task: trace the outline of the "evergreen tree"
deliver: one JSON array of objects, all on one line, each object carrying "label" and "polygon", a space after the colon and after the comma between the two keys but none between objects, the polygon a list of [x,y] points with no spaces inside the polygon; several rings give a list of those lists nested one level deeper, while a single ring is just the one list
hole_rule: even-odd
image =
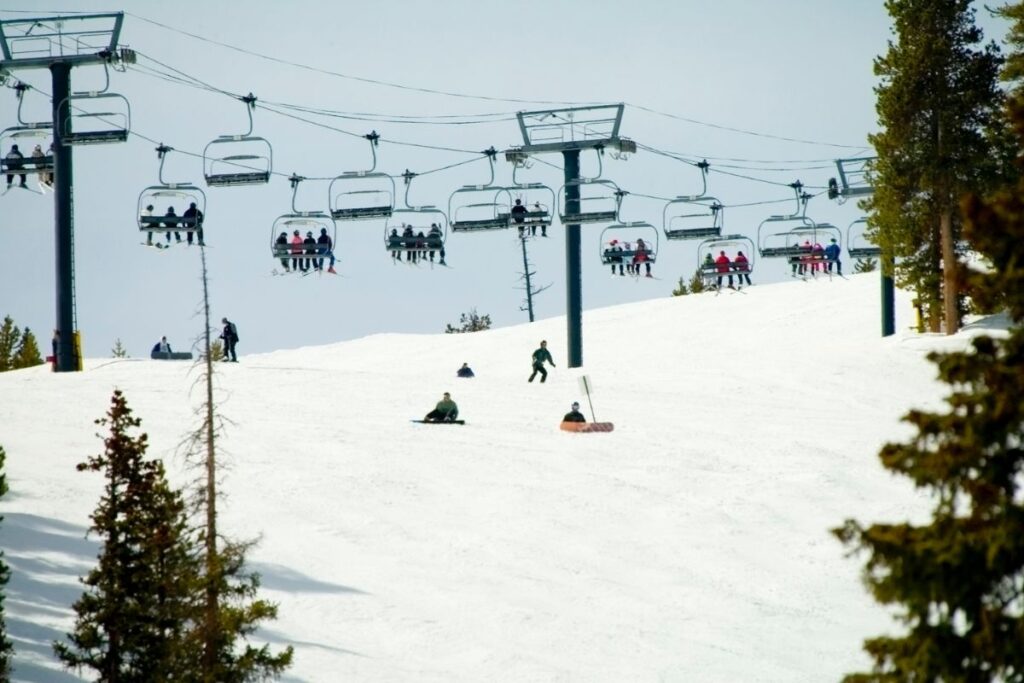
[{"label": "evergreen tree", "polygon": [[14,369],[15,350],[21,337],[20,329],[15,325],[12,318],[8,315],[4,319],[0,327],[0,372],[6,371]]},{"label": "evergreen tree", "polygon": [[1017,99],[1024,96],[1024,2],[1018,2],[1006,5],[997,9],[995,13],[1010,22],[1010,29],[1005,39],[1009,49],[1001,75],[1001,80],[1009,84],[1011,99]]},{"label": "evergreen tree", "polygon": [[106,479],[103,496],[92,516],[91,531],[103,540],[98,564],[83,581],[86,590],[73,607],[77,615],[73,632],[68,635],[70,643],[54,642],[55,655],[69,668],[91,669],[102,682],[184,681],[196,680],[186,637],[194,616],[195,593],[198,585],[198,566],[189,534],[183,498],[168,486],[161,461],[143,459],[148,446],[147,435],[132,436],[129,431],[140,427],[121,392],[115,390],[107,416],[95,422],[111,428],[104,441],[106,451],[78,465],[79,471],[102,472]]},{"label": "evergreen tree", "polygon": [[127,349],[124,347],[120,338],[116,338],[115,343],[111,351],[113,358],[127,358],[128,354]]},{"label": "evergreen tree", "polygon": [[701,268],[698,268],[690,280],[689,284],[690,292],[694,294],[700,293],[707,290],[707,289]]},{"label": "evergreen tree", "polygon": [[993,43],[978,47],[984,36],[975,24],[970,0],[887,0],[886,7],[893,19],[896,42],[890,42],[887,54],[875,60],[874,68],[882,83],[876,88],[880,132],[869,137],[878,155],[870,170],[874,194],[866,203],[874,211],[869,219],[869,238],[883,247],[883,264],[898,257],[895,275],[898,285],[915,290],[922,301],[931,331],[938,331],[944,319],[949,334],[959,329],[956,245],[960,243],[962,223],[956,209],[960,197],[969,192],[987,193],[994,189],[1006,150],[992,145],[1001,136],[1003,97],[996,84],[1002,57]]},{"label": "evergreen tree", "polygon": [[876,259],[872,258],[868,258],[864,259],[857,259],[854,268],[854,273],[861,273],[874,272],[878,267],[878,263]]},{"label": "evergreen tree", "polygon": [[457,328],[447,323],[445,333],[468,333],[490,329],[492,323],[488,313],[482,316],[478,314],[475,308],[466,313],[461,314],[460,319],[460,327]]},{"label": "evergreen tree", "polygon": [[44,364],[34,335],[27,326],[22,334],[14,358],[13,367],[17,369],[26,368]]},{"label": "evergreen tree", "polygon": [[681,276],[678,281],[678,285],[672,292],[672,296],[683,296],[689,294],[689,291],[684,277]]},{"label": "evergreen tree", "polygon": [[[0,681],[9,681],[11,670],[11,658],[13,654],[13,647],[7,636],[4,606],[5,594],[5,589],[10,577],[9,568],[3,560],[3,553],[0,549]],[[5,472],[5,451],[0,445],[0,499],[8,490]],[[0,516],[0,523],[4,518]]]},{"label": "evergreen tree", "polygon": [[[1020,683],[1024,677],[1024,399],[1024,181],[984,201],[972,195],[964,199],[965,235],[993,266],[988,271],[959,272],[972,298],[987,308],[1001,303],[1013,321],[1008,338],[975,337],[968,352],[930,354],[942,380],[951,386],[946,413],[911,410],[904,419],[916,427],[918,433],[909,443],[885,445],[880,454],[884,467],[911,479],[916,487],[930,491],[934,502],[930,521],[921,525],[877,523],[866,527],[851,519],[833,532],[851,549],[869,554],[864,580],[878,602],[896,606],[907,633],[901,636],[878,636],[864,643],[874,662],[874,672],[847,676],[848,683],[899,681],[994,681]],[[1016,109],[1016,130],[1024,142],[1024,108]]]}]

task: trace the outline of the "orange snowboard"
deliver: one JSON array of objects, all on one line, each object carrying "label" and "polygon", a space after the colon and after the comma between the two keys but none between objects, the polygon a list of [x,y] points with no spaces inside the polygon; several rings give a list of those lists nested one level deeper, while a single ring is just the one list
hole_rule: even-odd
[{"label": "orange snowboard", "polygon": [[568,422],[564,421],[560,423],[560,429],[564,431],[575,432],[612,432],[614,428],[613,423],[607,422]]}]

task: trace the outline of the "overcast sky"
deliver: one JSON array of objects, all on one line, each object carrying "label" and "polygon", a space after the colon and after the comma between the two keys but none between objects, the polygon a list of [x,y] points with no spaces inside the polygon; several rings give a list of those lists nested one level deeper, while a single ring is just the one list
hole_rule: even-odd
[{"label": "overcast sky", "polygon": [[[712,163],[708,191],[725,203],[725,229],[754,238],[763,218],[791,210],[789,183],[799,179],[817,194],[836,171],[831,159],[870,153],[865,138],[875,128],[873,58],[885,51],[891,24],[881,2],[638,2],[626,4],[585,2],[247,2],[175,2],[133,2],[92,11],[126,10],[121,42],[139,52],[138,64],[124,73],[111,72],[111,88],[131,101],[132,135],[126,144],[77,148],[74,156],[77,317],[87,356],[106,356],[118,338],[138,357],[164,334],[179,348],[188,347],[201,330],[198,249],[147,250],[134,218],[140,193],[158,180],[157,142],[179,149],[167,161],[164,179],[195,182],[205,191],[213,319],[228,316],[239,324],[242,353],[325,343],[383,331],[438,332],[473,307],[500,326],[524,322],[523,257],[513,233],[448,235],[449,269],[393,265],[383,245],[384,221],[337,224],[338,276],[274,277],[270,242],[275,218],[292,210],[288,174],[310,177],[300,187],[297,208],[327,210],[330,178],[370,165],[369,146],[358,136],[375,129],[381,136],[378,170],[423,172],[471,160],[479,150],[522,144],[513,113],[583,102],[627,103],[621,133],[650,148]],[[14,190],[0,199],[0,312],[35,330],[45,346],[55,319],[52,197]],[[669,295],[679,276],[693,274],[698,256],[695,242],[658,242],[657,280],[612,279],[599,261],[599,242],[609,239],[602,226],[583,226],[584,308]],[[661,226],[664,198],[701,192],[700,173],[692,166],[643,149],[625,161],[604,157],[603,175],[633,194],[624,201],[622,219]],[[254,132],[272,143],[275,172],[269,185],[210,189],[203,182],[202,149],[219,135],[246,131],[246,106],[227,93],[257,95]],[[538,319],[565,314],[564,232],[556,225],[550,238],[528,244],[535,286],[552,285],[533,301]],[[413,183],[410,202],[447,208],[453,189],[488,180],[487,164],[482,160],[422,176]],[[39,89],[25,96],[26,120],[49,119],[49,73],[23,70],[14,75]],[[845,228],[860,214],[851,201],[842,207],[820,195],[808,205],[809,217]],[[558,188],[562,181],[560,155],[537,160],[521,177]],[[36,2],[0,8],[2,20],[58,14],[68,3]],[[292,112],[314,124],[281,115],[282,104],[369,115],[365,121]],[[103,69],[93,66],[73,70],[73,90],[102,88]],[[755,262],[755,283],[785,278],[785,264]],[[14,90],[0,91],[0,122],[16,125]],[[398,117],[455,116],[446,125],[399,124]],[[980,12],[987,39],[1001,40],[1006,27]],[[505,114],[481,125],[451,125],[481,114]],[[203,83],[218,92],[172,82],[157,72]],[[511,183],[511,167],[499,156],[497,181]],[[596,154],[583,157],[583,175],[596,175]]]}]

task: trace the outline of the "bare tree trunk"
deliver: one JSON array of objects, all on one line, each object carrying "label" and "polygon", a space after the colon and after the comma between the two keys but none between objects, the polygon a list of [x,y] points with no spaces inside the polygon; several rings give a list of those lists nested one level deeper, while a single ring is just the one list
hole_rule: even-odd
[{"label": "bare tree trunk", "polygon": [[[933,280],[929,280],[927,291],[927,307],[928,329],[932,334],[941,332],[942,313],[941,300],[942,294],[940,285]],[[933,225],[931,232],[929,250],[930,268],[937,273],[941,265],[941,251],[939,243],[941,236],[941,230]]]},{"label": "bare tree trunk", "polygon": [[220,561],[217,544],[217,510],[215,433],[213,383],[213,360],[211,352],[211,328],[207,269],[204,246],[200,246],[202,273],[204,326],[205,392],[205,406],[202,429],[205,442],[205,531],[206,583],[204,616],[203,673],[204,680],[214,683],[219,647],[220,628],[218,623],[220,611],[219,607]]},{"label": "bare tree trunk", "polygon": [[959,295],[957,280],[957,263],[953,237],[951,209],[947,206],[941,214],[940,223],[942,258],[944,317],[946,326],[946,334],[955,334],[959,329],[959,309],[958,305]]}]

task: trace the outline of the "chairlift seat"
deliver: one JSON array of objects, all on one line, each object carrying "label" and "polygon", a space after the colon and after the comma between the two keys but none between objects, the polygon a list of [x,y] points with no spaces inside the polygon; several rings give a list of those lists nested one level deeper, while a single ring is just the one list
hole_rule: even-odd
[{"label": "chairlift seat", "polygon": [[614,222],[617,218],[617,211],[612,210],[608,211],[584,212],[573,214],[560,214],[560,220],[564,225],[573,224],[583,224],[605,222]]},{"label": "chairlift seat", "polygon": [[474,219],[459,221],[453,221],[451,224],[452,231],[459,232],[480,231],[485,230],[504,229],[510,227],[510,214],[499,214],[498,216],[491,218]]},{"label": "chairlift seat", "polygon": [[722,234],[720,226],[709,226],[707,227],[697,227],[691,228],[669,229],[665,229],[665,235],[667,239],[702,239],[710,237],[718,237]]},{"label": "chairlift seat", "polygon": [[787,246],[771,246],[760,249],[760,255],[765,258],[776,257],[792,257],[804,255],[809,255],[807,248],[799,245],[789,245]]},{"label": "chairlift seat", "polygon": [[421,237],[417,236],[409,236],[389,237],[386,243],[386,251],[438,250],[443,248],[443,243],[439,235],[432,238],[425,236]]},{"label": "chairlift seat", "polygon": [[881,248],[876,246],[864,246],[860,247],[851,247],[848,251],[850,258],[861,259],[867,258],[880,257],[882,252]]},{"label": "chairlift seat", "polygon": [[205,175],[205,179],[208,185],[217,187],[230,186],[237,186],[253,184],[264,184],[269,182],[270,176],[270,171],[263,171],[259,172],[227,173],[209,174]]},{"label": "chairlift seat", "polygon": [[379,218],[389,218],[392,214],[394,208],[390,205],[381,205],[379,206],[359,207],[337,208],[331,210],[331,214],[334,219],[343,220],[349,220]]},{"label": "chairlift seat", "polygon": [[191,216],[185,217],[181,216],[177,216],[173,226],[166,225],[172,217],[157,215],[141,216],[139,218],[140,230],[148,232],[152,231],[167,230],[191,232],[197,230],[201,227],[197,222],[196,218]]},{"label": "chairlift seat", "polygon": [[9,174],[48,173],[52,173],[54,169],[54,159],[52,155],[47,155],[42,157],[27,156],[21,159],[16,159],[0,158],[0,174],[5,173]]},{"label": "chairlift seat", "polygon": [[[633,257],[638,253],[635,249],[616,251],[607,249],[603,252],[602,259],[602,264],[607,265],[622,263],[633,263]],[[651,251],[645,251],[647,257],[644,262],[652,264],[656,262],[656,254]]]},{"label": "chairlift seat", "polygon": [[124,129],[114,129],[112,130],[90,131],[74,132],[66,133],[61,136],[61,144],[66,145],[104,144],[106,143],[125,142],[128,137],[128,131]]}]

